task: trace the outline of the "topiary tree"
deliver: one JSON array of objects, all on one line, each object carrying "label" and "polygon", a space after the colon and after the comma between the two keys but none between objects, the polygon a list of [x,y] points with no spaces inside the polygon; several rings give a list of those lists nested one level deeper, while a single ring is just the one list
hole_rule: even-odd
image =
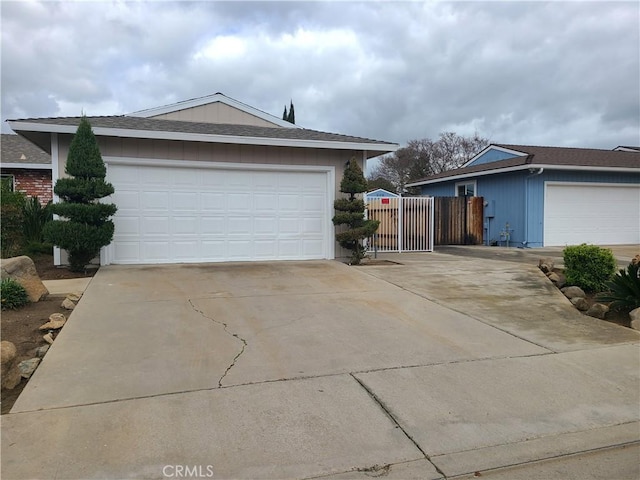
[{"label": "topiary tree", "polygon": [[352,158],[347,165],[341,183],[340,191],[349,195],[349,198],[337,199],[334,203],[335,215],[332,220],[335,226],[345,225],[348,229],[336,234],[336,239],[343,248],[352,251],[351,264],[357,265],[364,258],[366,251],[362,241],[366,238],[371,237],[377,230],[380,222],[375,220],[365,220],[364,215],[365,208],[364,201],[355,197],[356,194],[362,193],[367,190],[367,182],[356,160]]},{"label": "topiary tree", "polygon": [[114,192],[113,186],[105,181],[106,168],[90,124],[86,117],[82,117],[80,124],[70,146],[65,171],[69,177],[58,179],[53,191],[60,197],[61,202],[52,205],[52,212],[67,219],[50,221],[44,228],[44,239],[67,251],[69,255],[70,270],[75,271],[83,271],[86,265],[99,254],[101,248],[111,243],[114,231],[114,223],[109,219],[117,210],[116,205],[99,203],[99,199],[109,196]]}]

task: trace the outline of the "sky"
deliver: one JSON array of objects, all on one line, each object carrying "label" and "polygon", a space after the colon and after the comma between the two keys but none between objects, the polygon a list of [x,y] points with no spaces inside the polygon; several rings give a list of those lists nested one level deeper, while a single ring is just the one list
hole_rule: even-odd
[{"label": "sky", "polygon": [[5,119],[89,115],[118,115],[220,92],[280,118],[284,108],[292,99],[298,125],[307,128],[405,144],[412,139],[437,138],[440,132],[477,133],[495,143],[614,149],[618,145],[640,145],[640,1],[617,2],[463,2],[331,1],[319,2],[235,2],[4,1],[0,2],[1,26],[1,101],[2,133],[11,133]]}]

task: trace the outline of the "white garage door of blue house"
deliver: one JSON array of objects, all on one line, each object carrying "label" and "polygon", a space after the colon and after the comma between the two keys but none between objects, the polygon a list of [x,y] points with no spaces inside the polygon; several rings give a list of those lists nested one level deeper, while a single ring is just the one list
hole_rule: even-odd
[{"label": "white garage door of blue house", "polygon": [[329,171],[294,171],[253,168],[200,168],[196,167],[120,164],[108,162],[107,180],[115,186],[115,193],[111,198],[119,209],[114,217],[115,231],[113,242],[106,250],[106,263],[127,264],[181,263],[237,261],[317,259],[332,258],[332,241],[329,223]]},{"label": "white garage door of blue house", "polygon": [[640,244],[640,185],[634,184],[562,183],[547,182],[545,192],[544,223],[544,246],[559,246],[586,243],[605,245],[626,244]]}]

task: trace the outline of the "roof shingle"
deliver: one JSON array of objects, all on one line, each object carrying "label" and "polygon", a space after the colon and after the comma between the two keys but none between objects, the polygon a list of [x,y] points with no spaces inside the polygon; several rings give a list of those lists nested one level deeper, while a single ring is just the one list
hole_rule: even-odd
[{"label": "roof shingle", "polygon": [[2,165],[15,164],[40,164],[44,165],[51,164],[51,158],[49,154],[39,148],[35,145],[19,135],[9,134],[1,134],[1,161]]}]

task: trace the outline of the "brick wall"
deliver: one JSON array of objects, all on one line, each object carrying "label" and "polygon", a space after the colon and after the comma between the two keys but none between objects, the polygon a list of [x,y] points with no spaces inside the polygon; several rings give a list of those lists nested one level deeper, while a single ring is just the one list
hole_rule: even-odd
[{"label": "brick wall", "polygon": [[45,204],[52,199],[52,183],[51,170],[23,169],[10,169],[2,168],[2,174],[14,175],[14,187],[16,191],[22,192],[29,196],[37,196],[41,204]]}]

